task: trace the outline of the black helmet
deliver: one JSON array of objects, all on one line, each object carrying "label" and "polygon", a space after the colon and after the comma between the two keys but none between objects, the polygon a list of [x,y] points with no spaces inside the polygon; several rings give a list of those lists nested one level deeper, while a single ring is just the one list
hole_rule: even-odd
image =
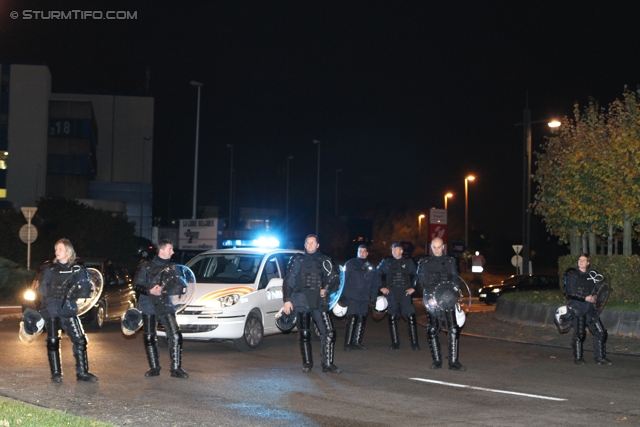
[{"label": "black helmet", "polygon": [[276,317],[275,323],[278,328],[283,332],[289,332],[295,327],[296,323],[296,316],[295,311],[292,310],[289,314],[284,313],[283,309],[279,309],[281,310],[276,314],[275,319]]},{"label": "black helmet", "polygon": [[133,335],[142,327],[143,323],[142,313],[140,310],[133,308],[129,308],[123,315],[121,319],[121,326],[123,334],[128,335]]},{"label": "black helmet", "polygon": [[44,327],[44,320],[39,312],[31,308],[27,308],[23,313],[23,319],[20,324],[19,336],[20,340],[29,344],[34,341],[37,336],[41,333]]},{"label": "black helmet", "polygon": [[557,309],[554,317],[554,321],[558,330],[562,334],[569,332],[572,328],[573,324],[572,322],[573,318],[572,314],[570,310],[568,310],[567,306],[562,306]]}]

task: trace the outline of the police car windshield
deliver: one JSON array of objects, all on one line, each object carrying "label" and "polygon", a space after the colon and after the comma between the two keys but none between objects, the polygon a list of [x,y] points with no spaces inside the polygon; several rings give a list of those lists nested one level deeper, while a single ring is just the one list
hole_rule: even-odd
[{"label": "police car windshield", "polygon": [[196,278],[196,282],[209,283],[254,283],[259,267],[264,255],[260,254],[207,254],[195,258],[186,264],[193,272]]},{"label": "police car windshield", "polygon": [[517,275],[506,279],[502,281],[502,284],[509,285],[515,285],[519,283],[522,279],[522,278],[526,276],[521,275]]}]

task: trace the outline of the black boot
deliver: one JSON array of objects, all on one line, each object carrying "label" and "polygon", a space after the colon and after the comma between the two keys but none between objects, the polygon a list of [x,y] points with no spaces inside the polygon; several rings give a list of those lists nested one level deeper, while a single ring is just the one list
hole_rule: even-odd
[{"label": "black boot", "polygon": [[78,317],[73,317],[65,322],[66,329],[65,330],[70,339],[74,344],[73,346],[74,356],[76,360],[76,378],[78,381],[91,382],[99,381],[97,377],[89,372],[89,369],[87,353],[87,341],[79,319]]},{"label": "black boot", "polygon": [[155,315],[147,315],[143,314],[143,341],[150,369],[144,373],[146,377],[159,376],[161,367],[159,363],[157,343],[157,323]]},{"label": "black boot", "polygon": [[451,370],[466,371],[466,367],[461,364],[458,359],[459,351],[459,338],[461,329],[457,324],[457,320],[455,316],[455,310],[448,310],[444,313],[447,319],[448,332],[449,354],[449,369]]},{"label": "black boot", "polygon": [[310,373],[313,366],[313,360],[311,342],[311,324],[310,313],[300,313],[298,322],[299,336],[300,348],[303,365],[303,373]]},{"label": "black boot", "polygon": [[574,340],[572,344],[573,355],[574,363],[577,364],[586,364],[586,363],[583,357],[583,345],[582,341],[578,340]]},{"label": "black boot", "polygon": [[362,316],[358,316],[358,321],[355,333],[353,340],[354,344],[352,344],[351,349],[356,350],[367,350],[367,347],[362,344],[366,323],[367,316],[366,315]]},{"label": "black boot", "polygon": [[322,372],[335,373],[340,373],[341,371],[338,367],[333,364],[334,356],[334,347],[336,339],[336,332],[334,328],[328,312],[322,312],[321,315],[325,331],[325,339],[323,353]]},{"label": "black boot", "polygon": [[61,358],[59,344],[60,339],[59,332],[60,327],[59,324],[59,318],[46,320],[47,338],[46,344],[47,342],[48,357],[50,368],[52,381],[58,383],[62,382]]},{"label": "black boot", "polygon": [[606,343],[608,336],[607,332],[604,328],[599,319],[593,323],[593,330],[592,330],[594,337],[594,357],[597,365],[612,365],[612,363],[606,356]]},{"label": "black boot", "polygon": [[388,349],[395,350],[399,349],[400,344],[398,330],[398,321],[399,319],[397,315],[389,315],[388,317],[389,321],[389,325],[391,338],[391,345]]},{"label": "black boot", "polygon": [[185,370],[181,368],[182,350],[182,346],[183,338],[176,320],[175,314],[171,313],[163,316],[163,321],[168,339],[171,365],[170,364],[171,377],[186,379],[190,377]]},{"label": "black boot", "polygon": [[430,369],[440,369],[442,365],[442,360],[440,344],[439,340],[438,329],[430,325],[427,328],[427,335],[429,348],[431,353],[433,362],[430,366]]},{"label": "black boot", "polygon": [[407,323],[410,340],[412,349],[418,351],[420,350],[420,345],[419,347],[418,341],[417,324],[415,314],[412,314],[407,317]]},{"label": "black boot", "polygon": [[352,342],[355,332],[357,325],[357,315],[350,315],[346,322],[345,329],[344,351],[350,351]]}]

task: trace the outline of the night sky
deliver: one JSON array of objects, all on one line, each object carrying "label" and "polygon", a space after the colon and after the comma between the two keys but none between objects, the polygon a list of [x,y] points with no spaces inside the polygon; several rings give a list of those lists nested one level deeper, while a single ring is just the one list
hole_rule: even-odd
[{"label": "night sky", "polygon": [[[471,172],[478,178],[470,187],[470,226],[520,242],[522,213],[522,128],[518,127],[528,98],[532,121],[571,115],[574,102],[586,103],[590,96],[606,105],[621,95],[625,85],[635,88],[640,81],[639,3],[635,2],[512,2],[295,1],[135,2],[60,2],[2,1],[0,8],[0,60],[46,63],[51,69],[54,92],[70,91],[132,94],[143,85],[147,66],[150,71],[150,94],[155,97],[154,164],[154,217],[191,217],[197,90],[188,84],[192,80],[203,82],[201,110],[199,204],[220,205],[224,216],[229,205],[229,144],[233,144],[236,175],[236,205],[285,209],[286,157],[291,155],[290,211],[295,222],[314,231],[317,148],[311,141],[321,140],[321,211],[328,214],[334,211],[336,169],[343,169],[339,176],[339,214],[358,216],[379,208],[442,208],[445,191],[455,193],[449,204],[452,214],[464,218],[464,177]],[[137,10],[137,20],[11,20],[10,11],[37,10]],[[534,144],[540,144],[548,133],[546,125],[533,125]]]}]

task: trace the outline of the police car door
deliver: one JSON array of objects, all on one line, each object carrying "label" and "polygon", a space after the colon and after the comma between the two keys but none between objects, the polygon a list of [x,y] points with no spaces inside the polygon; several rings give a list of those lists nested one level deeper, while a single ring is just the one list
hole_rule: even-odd
[{"label": "police car door", "polygon": [[279,268],[276,256],[272,255],[266,257],[259,280],[258,292],[263,294],[264,308],[264,326],[265,334],[280,332],[275,325],[275,315],[283,305],[282,284],[283,280]]}]

